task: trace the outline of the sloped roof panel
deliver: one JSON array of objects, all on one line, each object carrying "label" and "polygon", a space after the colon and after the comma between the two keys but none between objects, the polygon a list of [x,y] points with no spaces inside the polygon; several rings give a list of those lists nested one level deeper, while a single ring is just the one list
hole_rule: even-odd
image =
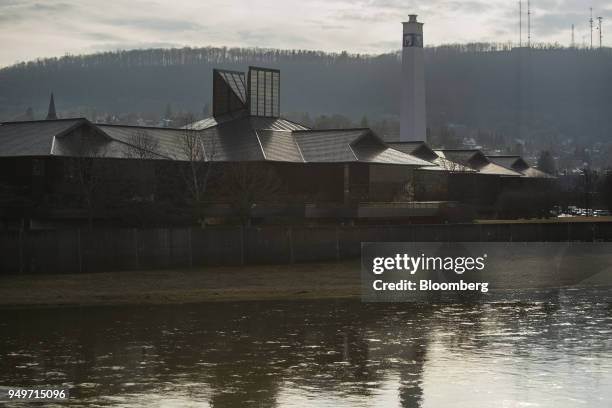
[{"label": "sloped roof panel", "polygon": [[[162,156],[169,159],[184,160],[186,156],[183,142],[185,133],[190,130],[130,126],[110,125],[98,125],[99,128],[110,137],[125,144],[139,147],[137,143],[137,138],[142,137],[147,137],[153,140],[152,151],[151,153]],[[127,145],[124,150],[128,150]]]},{"label": "sloped roof panel", "polygon": [[63,137],[55,138],[52,155],[54,156],[102,158],[126,158],[126,145],[117,141],[99,138],[95,141],[88,138],[86,141],[78,140],[83,136],[77,136],[73,137]]},{"label": "sloped roof panel", "polygon": [[449,149],[443,149],[434,151],[440,156],[452,161],[463,165],[468,167],[472,167],[470,163],[476,156],[481,153],[477,150],[473,150]]},{"label": "sloped roof panel", "polygon": [[412,155],[424,160],[432,161],[438,158],[437,154],[423,141],[409,141],[405,142],[388,142],[387,145],[394,149],[395,149],[404,153]]},{"label": "sloped roof panel", "polygon": [[371,163],[388,164],[398,164],[416,166],[438,167],[434,164],[413,156],[388,147],[378,148],[372,146],[364,147],[366,146],[354,148],[355,153],[359,160],[360,161]]},{"label": "sloped roof panel", "polygon": [[219,125],[223,123],[244,117],[249,117],[251,124],[254,129],[289,130],[308,130],[309,128],[298,123],[282,118],[264,117],[248,116],[247,111],[241,111],[220,116],[207,118],[194,122],[183,127],[186,128],[196,130],[202,130]]},{"label": "sloped roof panel", "polygon": [[522,173],[525,177],[534,178],[545,178],[552,179],[556,178],[556,177],[533,167],[530,167],[522,171]]},{"label": "sloped roof panel", "polygon": [[483,174],[487,174],[503,176],[508,176],[519,177],[523,175],[518,172],[496,164],[494,163],[489,163],[477,169],[479,173]]},{"label": "sloped roof panel", "polygon": [[219,70],[219,74],[225,81],[240,100],[242,103],[246,104],[247,97],[246,86],[245,74],[241,72]]},{"label": "sloped roof panel", "polygon": [[420,141],[388,141],[387,144],[388,145],[393,148],[397,150],[401,151],[405,153],[410,154],[421,146],[424,142]]},{"label": "sloped roof panel", "polygon": [[201,130],[216,126],[229,121],[248,116],[248,112],[245,110],[233,112],[218,116],[213,116],[191,123],[181,127],[182,129]]},{"label": "sloped roof panel", "polygon": [[499,165],[512,169],[514,169],[516,163],[520,158],[520,156],[487,156],[488,159],[493,162]]},{"label": "sloped roof panel", "polygon": [[447,150],[436,150],[436,152],[439,156],[451,161],[473,169],[477,171],[481,174],[497,175],[502,176],[512,176],[516,177],[521,176],[521,173],[492,162],[477,149],[467,149],[463,150],[459,149],[449,149]]},{"label": "sloped roof panel", "polygon": [[258,135],[266,160],[275,161],[296,162],[300,163],[304,162],[301,153],[292,133],[288,131],[262,130],[257,130],[256,133]]},{"label": "sloped roof panel", "polygon": [[293,132],[295,139],[306,162],[359,162],[388,164],[399,164],[419,166],[434,166],[433,164],[388,147],[368,129],[346,129],[342,130],[323,130],[297,131]]},{"label": "sloped roof panel", "polygon": [[534,178],[555,178],[555,177],[536,168],[530,166],[521,156],[515,155],[503,155],[501,156],[488,156],[486,157],[494,163],[499,165],[513,170],[520,173],[525,177]]},{"label": "sloped roof panel", "polygon": [[429,168],[432,169],[436,169],[443,170],[451,172],[462,172],[460,173],[471,172],[475,174],[476,170],[458,163],[454,162],[443,157],[438,157],[432,161],[439,167],[435,168]]},{"label": "sloped roof panel", "polygon": [[264,160],[263,152],[257,136],[251,125],[248,117],[245,117],[224,123],[201,131],[202,140],[209,160],[218,161],[255,161]]},{"label": "sloped roof panel", "polygon": [[358,160],[349,144],[370,131],[366,129],[348,129],[346,130],[318,130],[298,131],[294,132],[295,139],[299,147],[306,162],[353,162]]},{"label": "sloped roof panel", "polygon": [[0,157],[15,156],[39,156],[50,155],[54,137],[60,135],[81,124],[86,123],[85,119],[73,119],[69,120],[60,120],[17,122],[5,122],[0,127]]},{"label": "sloped roof panel", "polygon": [[251,126],[255,129],[285,130],[291,131],[302,130],[308,130],[308,128],[298,123],[290,121],[286,119],[281,118],[265,117],[261,117],[251,116],[250,118]]}]

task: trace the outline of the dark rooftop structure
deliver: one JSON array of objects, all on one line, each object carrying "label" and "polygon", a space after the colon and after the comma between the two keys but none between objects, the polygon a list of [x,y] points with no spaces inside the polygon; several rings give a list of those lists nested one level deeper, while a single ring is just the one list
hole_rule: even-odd
[{"label": "dark rooftop structure", "polygon": [[[180,129],[121,125],[94,124],[83,118],[37,121],[5,122],[0,127],[0,156],[68,156],[75,155],[114,158],[131,157],[127,152],[134,147],[134,139],[144,135],[155,141],[156,149],[149,158],[173,160],[187,160],[181,140],[188,133],[196,135],[203,148],[204,160],[225,162],[238,161],[261,161],[299,163],[361,163],[403,165],[429,170],[486,174],[508,177],[551,177],[530,166],[519,156],[486,156],[476,149],[453,149],[433,150],[424,141],[386,142],[368,128],[313,130],[280,116],[280,70],[250,66],[247,73],[217,69],[213,70],[213,116],[187,125]],[[53,93],[50,100],[49,117],[56,115]]]},{"label": "dark rooftop structure", "polygon": [[413,155],[420,158],[424,160],[432,161],[438,158],[438,155],[423,141],[397,141],[395,142],[388,142],[388,145],[395,149],[403,152],[409,154]]},{"label": "dark rooftop structure", "polygon": [[505,177],[520,177],[523,175],[516,171],[497,164],[488,159],[480,150],[474,149],[443,149],[441,150],[436,150],[438,156],[472,169],[476,171],[480,174],[495,175]]},{"label": "dark rooftop structure", "polygon": [[517,155],[488,155],[487,158],[492,162],[496,164],[520,173],[525,177],[534,178],[553,178],[555,177],[529,165],[523,158]]},{"label": "dark rooftop structure", "polygon": [[[48,120],[31,120],[0,123],[0,159],[4,170],[1,182],[18,191],[28,191],[27,202],[36,203],[25,209],[10,208],[8,214],[42,220],[93,220],[93,202],[100,207],[99,220],[113,219],[122,223],[136,219],[131,212],[149,208],[152,219],[162,214],[168,222],[178,219],[216,222],[247,213],[256,218],[276,217],[280,220],[306,219],[326,221],[344,219],[372,221],[415,222],[470,219],[468,207],[485,216],[496,213],[499,198],[505,191],[519,191],[530,196],[546,189],[550,176],[530,166],[519,156],[487,156],[477,149],[433,149],[423,141],[386,142],[369,128],[313,129],[282,117],[280,103],[280,72],[276,69],[249,67],[248,72],[213,70],[213,116],[177,128],[103,124],[93,123],[84,118],[56,119],[54,96],[51,95]],[[241,199],[248,195],[255,205],[244,210]],[[261,186],[276,187],[275,193],[254,192]],[[254,185],[244,186],[245,174],[253,175]],[[214,170],[208,190],[208,171]],[[207,190],[199,190],[200,184],[204,179]],[[123,160],[92,160],[88,159],[127,159]]]},{"label": "dark rooftop structure", "polygon": [[273,117],[279,117],[280,113],[280,71],[276,69],[263,68],[257,67],[249,67],[248,76],[248,102],[249,112],[252,116]]},{"label": "dark rooftop structure", "polygon": [[215,117],[244,111],[247,107],[247,97],[245,75],[241,72],[214,69],[213,74],[213,114]]},{"label": "dark rooftop structure", "polygon": [[203,160],[220,162],[264,161],[298,163],[362,163],[404,165],[418,167],[437,167],[435,164],[400,150],[391,148],[371,130],[366,128],[312,130],[300,124],[280,117],[280,71],[272,69],[249,67],[248,75],[237,71],[213,70],[213,117],[189,124],[180,129],[121,125],[95,124],[83,118],[38,121],[6,122],[0,128],[0,156],[80,156],[114,158],[131,158],[130,151],[140,136],[153,140],[156,148],[147,158],[174,160],[187,160],[182,140],[186,134],[195,135],[203,148]]},{"label": "dark rooftop structure", "polygon": [[400,141],[396,142],[388,142],[389,146],[395,149],[430,162],[436,166],[422,168],[425,170],[444,171],[455,173],[457,172],[466,173],[474,173],[478,171],[466,165],[451,160],[439,154],[433,150],[423,141]]},{"label": "dark rooftop structure", "polygon": [[256,161],[260,160],[299,163],[343,163],[358,162],[432,167],[436,165],[409,154],[392,148],[369,129],[338,129],[312,130],[302,125],[280,117],[280,70],[265,68],[249,67],[245,82],[245,74],[237,71],[215,70],[213,76],[213,116],[187,125],[182,129],[200,131],[208,160],[219,161]]},{"label": "dark rooftop structure", "polygon": [[[95,139],[100,143],[92,143],[90,147],[112,142],[112,140],[88,120],[81,118],[75,119],[64,119],[17,122],[5,122],[0,125],[0,157],[15,157],[64,155],[69,153],[77,155],[77,147],[83,144],[84,140],[76,140],[72,133],[83,128],[92,129],[99,139]],[[80,155],[86,155],[83,150]]]}]

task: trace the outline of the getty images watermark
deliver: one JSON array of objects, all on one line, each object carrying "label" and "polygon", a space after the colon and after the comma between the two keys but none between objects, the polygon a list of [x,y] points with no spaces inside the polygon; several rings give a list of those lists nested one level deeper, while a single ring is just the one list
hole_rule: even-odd
[{"label": "getty images watermark", "polygon": [[609,271],[612,266],[612,243],[557,243],[535,242],[469,242],[463,243],[455,242],[439,243],[425,242],[403,243],[379,243],[362,243],[362,259],[361,276],[362,300],[370,302],[412,302],[442,301],[461,302],[481,299],[492,300],[500,294],[517,293],[521,296],[528,291],[574,286],[609,278]]},{"label": "getty images watermark", "polygon": [[[412,256],[407,253],[398,253],[391,257],[374,257],[372,263],[372,271],[376,276],[391,271],[397,271],[415,275],[418,271],[433,272],[441,271],[446,272],[453,272],[459,275],[472,271],[484,271],[487,253],[479,257],[465,256],[426,256],[422,253],[418,256]],[[412,291],[417,290],[426,291],[435,290],[480,291],[484,293],[488,292],[488,282],[467,282],[462,279],[457,282],[438,282],[431,279],[419,279],[418,283],[414,280],[402,279],[392,282],[386,282],[382,279],[375,279],[372,286],[375,291],[394,290],[407,290]]]}]

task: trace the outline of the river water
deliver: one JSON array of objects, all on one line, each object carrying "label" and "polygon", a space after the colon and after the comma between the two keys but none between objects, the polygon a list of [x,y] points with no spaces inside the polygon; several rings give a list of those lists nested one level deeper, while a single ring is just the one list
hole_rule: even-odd
[{"label": "river water", "polygon": [[546,407],[612,407],[612,291],[605,289],[560,290],[549,294],[544,300],[465,305],[365,304],[358,300],[212,303],[195,305],[18,309],[0,309],[0,386],[69,385],[71,406],[168,407],[212,406],[217,407],[267,406],[290,407]]}]

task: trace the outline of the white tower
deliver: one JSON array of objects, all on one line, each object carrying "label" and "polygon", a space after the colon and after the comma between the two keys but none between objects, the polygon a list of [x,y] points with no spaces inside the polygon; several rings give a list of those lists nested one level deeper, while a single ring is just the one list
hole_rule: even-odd
[{"label": "white tower", "polygon": [[425,80],[424,73],[423,28],[423,23],[417,22],[417,15],[409,15],[409,21],[403,23],[402,62],[401,95],[400,128],[400,141],[426,141],[426,136]]}]

